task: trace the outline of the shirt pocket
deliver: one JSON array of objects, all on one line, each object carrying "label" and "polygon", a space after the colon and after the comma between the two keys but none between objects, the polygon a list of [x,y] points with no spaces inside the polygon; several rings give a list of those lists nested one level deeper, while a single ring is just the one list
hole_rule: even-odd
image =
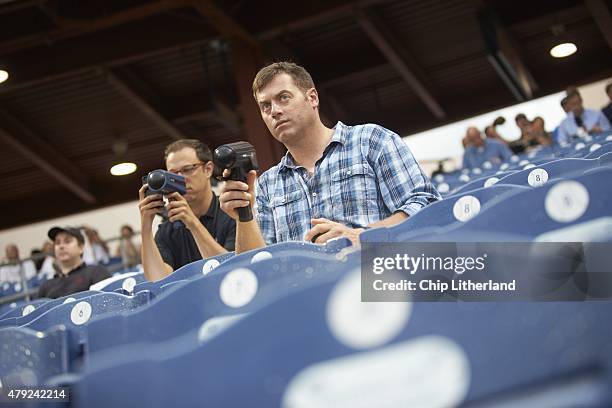
[{"label": "shirt pocket", "polygon": [[310,217],[307,200],[302,191],[298,190],[274,197],[271,202],[275,227],[276,242],[282,242],[290,240],[302,240],[305,232],[304,225],[310,222]]},{"label": "shirt pocket", "polygon": [[342,218],[350,223],[352,227],[363,226],[378,220],[377,190],[375,174],[368,164],[358,163],[341,169],[331,174],[331,200],[333,207],[335,218],[342,216]]}]

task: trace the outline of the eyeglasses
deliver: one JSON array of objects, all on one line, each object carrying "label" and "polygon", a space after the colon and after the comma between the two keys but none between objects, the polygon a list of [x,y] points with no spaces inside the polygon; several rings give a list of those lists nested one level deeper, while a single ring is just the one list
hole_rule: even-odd
[{"label": "eyeglasses", "polygon": [[197,168],[203,165],[205,165],[205,163],[201,162],[199,163],[184,166],[176,170],[173,169],[169,169],[168,171],[175,174],[179,174],[185,176],[189,176],[194,174]]}]

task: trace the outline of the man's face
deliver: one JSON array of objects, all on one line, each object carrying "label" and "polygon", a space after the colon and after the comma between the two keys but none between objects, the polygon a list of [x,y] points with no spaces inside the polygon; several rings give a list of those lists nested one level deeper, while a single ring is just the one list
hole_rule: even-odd
[{"label": "man's face", "polygon": [[189,203],[195,202],[205,192],[211,188],[210,182],[210,178],[212,174],[213,166],[212,162],[204,163],[198,159],[196,152],[193,148],[185,147],[185,148],[169,154],[166,160],[166,167],[169,172],[180,174],[185,177],[187,193],[184,196]]},{"label": "man's face", "polygon": [[125,227],[124,227],[122,228],[121,229],[121,237],[125,238],[129,238],[132,237],[133,233],[129,228]]},{"label": "man's face", "polygon": [[54,243],[51,241],[45,241],[42,249],[44,254],[47,255],[52,255],[53,257],[54,251]]},{"label": "man's face", "polygon": [[478,129],[472,127],[467,130],[467,135],[468,144],[471,145],[478,147],[482,146],[484,142],[482,138]]},{"label": "man's face", "polygon": [[527,119],[523,118],[519,118],[521,119],[516,120],[516,123],[519,128],[523,131],[527,128],[529,127],[530,123]]},{"label": "man's face", "polygon": [[581,97],[578,95],[574,95],[569,98],[568,98],[566,107],[569,113],[570,111],[574,113],[574,115],[578,116],[582,115],[583,110],[583,106]]},{"label": "man's face", "polygon": [[83,245],[73,236],[65,232],[61,232],[56,235],[54,242],[55,257],[58,262],[66,264],[71,264],[75,263],[80,259],[83,252]]},{"label": "man's face", "polygon": [[273,137],[286,146],[294,145],[298,137],[302,137],[304,130],[315,125],[317,117],[316,113],[319,102],[316,90],[312,88],[304,92],[296,86],[291,76],[285,73],[276,75],[273,80],[256,94],[256,99],[260,109],[261,116]]},{"label": "man's face", "polygon": [[19,259],[19,252],[17,246],[13,244],[10,244],[5,247],[5,254],[7,259],[11,260],[15,260]]},{"label": "man's face", "polygon": [[543,120],[539,119],[536,119],[532,122],[531,127],[531,131],[535,133],[541,133],[545,131],[544,127],[544,123]]}]

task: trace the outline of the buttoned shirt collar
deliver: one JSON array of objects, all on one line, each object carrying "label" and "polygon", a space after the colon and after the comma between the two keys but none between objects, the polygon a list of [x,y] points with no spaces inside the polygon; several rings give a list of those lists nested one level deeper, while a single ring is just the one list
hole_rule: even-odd
[{"label": "buttoned shirt collar", "polygon": [[[324,156],[330,145],[337,143],[345,145],[347,136],[346,127],[343,123],[339,121],[334,128],[334,132],[331,139],[329,143],[326,147],[324,151]],[[302,167],[295,163],[296,162],[288,150],[287,153],[284,155],[279,164],[279,171],[284,171],[288,169],[296,169]]]}]

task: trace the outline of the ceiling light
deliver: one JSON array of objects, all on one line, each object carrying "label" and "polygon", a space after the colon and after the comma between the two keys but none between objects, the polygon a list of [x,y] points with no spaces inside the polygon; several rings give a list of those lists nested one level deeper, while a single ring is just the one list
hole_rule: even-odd
[{"label": "ceiling light", "polygon": [[7,71],[0,69],[0,83],[2,83],[6,81],[9,77],[9,73]]},{"label": "ceiling light", "polygon": [[111,167],[110,172],[113,176],[121,176],[128,175],[133,173],[137,170],[137,166],[135,163],[129,162],[125,162],[123,163],[115,164],[115,165]]},{"label": "ceiling light", "polygon": [[117,138],[112,145],[112,149],[114,153],[113,165],[110,170],[111,175],[116,176],[121,176],[128,175],[134,173],[137,169],[137,165],[133,162],[127,158],[128,145],[126,140],[122,138]]},{"label": "ceiling light", "polygon": [[550,50],[550,56],[557,58],[563,58],[569,56],[573,54],[577,51],[577,47],[574,43],[570,42],[565,42],[567,43],[562,43],[555,46]]}]

